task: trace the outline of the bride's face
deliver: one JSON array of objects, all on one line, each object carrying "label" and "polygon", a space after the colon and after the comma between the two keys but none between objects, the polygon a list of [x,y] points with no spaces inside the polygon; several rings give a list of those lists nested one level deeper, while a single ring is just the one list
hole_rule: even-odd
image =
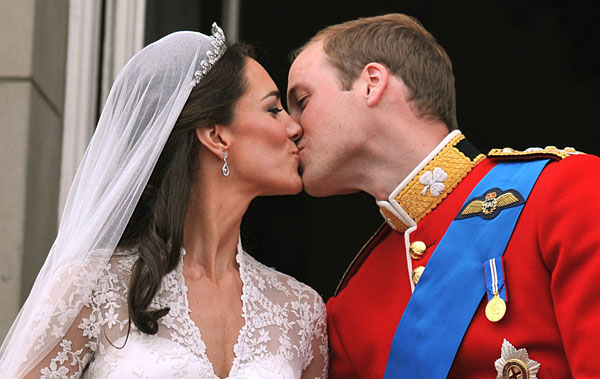
[{"label": "bride's face", "polygon": [[236,106],[234,120],[230,126],[233,140],[228,152],[228,161],[232,172],[250,186],[255,188],[259,195],[273,195],[294,194],[302,191],[302,182],[298,172],[299,159],[298,150],[294,142],[301,136],[302,132],[301,128],[282,107],[280,99],[280,94],[274,82],[264,68],[253,59],[248,58],[245,67],[245,76],[247,83],[246,93],[241,97]]}]

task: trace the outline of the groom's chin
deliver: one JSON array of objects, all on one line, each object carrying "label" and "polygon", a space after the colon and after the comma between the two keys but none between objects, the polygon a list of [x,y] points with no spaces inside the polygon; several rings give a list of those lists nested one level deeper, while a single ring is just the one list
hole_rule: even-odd
[{"label": "groom's chin", "polygon": [[306,175],[306,172],[302,177],[303,189],[307,194],[313,197],[327,197],[331,196],[351,194],[360,192],[360,190],[348,187],[348,188],[341,187],[335,183],[328,182],[323,179],[314,178],[312,179]]},{"label": "groom's chin", "polygon": [[331,183],[327,183],[326,176],[325,178],[321,176],[319,171],[311,170],[307,170],[305,166],[304,168],[301,164],[299,170],[303,185],[303,190],[309,195],[313,197],[325,197],[335,195],[337,195],[334,188],[332,188]]},{"label": "groom's chin", "polygon": [[308,179],[308,177],[305,181],[305,176],[302,177],[303,183],[303,190],[309,195],[313,197],[325,197],[335,195],[335,193],[330,193],[327,188],[321,185],[321,183],[315,183]]},{"label": "groom's chin", "polygon": [[311,184],[310,180],[308,180],[302,172],[302,169],[299,169],[300,173],[299,171],[302,180],[303,190],[305,192],[309,195],[314,197],[318,197],[319,196],[315,194],[313,186]]}]

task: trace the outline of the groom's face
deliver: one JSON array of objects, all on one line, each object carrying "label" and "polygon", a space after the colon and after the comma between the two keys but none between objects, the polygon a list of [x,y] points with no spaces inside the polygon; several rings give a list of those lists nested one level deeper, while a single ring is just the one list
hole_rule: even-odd
[{"label": "groom's face", "polygon": [[326,196],[354,192],[357,190],[348,187],[347,169],[359,145],[363,144],[362,132],[358,127],[360,116],[357,112],[357,94],[354,90],[343,91],[337,72],[329,62],[320,41],[309,46],[296,58],[291,67],[288,78],[288,103],[290,114],[303,128],[303,136],[297,141],[303,182],[305,191],[314,196]]}]

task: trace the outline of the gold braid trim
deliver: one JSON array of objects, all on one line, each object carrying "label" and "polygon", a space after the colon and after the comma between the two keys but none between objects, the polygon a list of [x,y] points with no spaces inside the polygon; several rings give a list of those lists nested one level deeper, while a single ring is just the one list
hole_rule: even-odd
[{"label": "gold braid trim", "polygon": [[[409,215],[417,223],[437,207],[462,180],[486,155],[481,154],[472,160],[455,147],[459,142],[465,138],[463,134],[459,134],[448,143],[406,186],[396,197],[395,199],[399,204]],[[443,182],[445,187],[442,193],[437,196],[432,195],[429,188],[423,196],[425,185],[420,182],[420,178],[428,171],[432,172],[437,167],[443,169],[448,175],[448,179]],[[406,230],[406,225],[389,213],[385,215],[390,218],[399,231]],[[403,227],[399,228],[397,224],[401,224]],[[382,209],[385,214],[386,210]]]},{"label": "gold braid trim", "polygon": [[395,230],[401,233],[404,233],[408,228],[408,227],[405,223],[401,221],[391,212],[387,209],[382,207],[380,209],[381,212],[384,216],[387,221],[393,225]]}]

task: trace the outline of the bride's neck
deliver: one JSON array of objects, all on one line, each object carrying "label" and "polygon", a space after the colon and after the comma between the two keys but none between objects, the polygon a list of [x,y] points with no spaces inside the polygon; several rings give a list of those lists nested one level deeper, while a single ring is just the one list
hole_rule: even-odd
[{"label": "bride's neck", "polygon": [[184,224],[183,246],[186,250],[185,263],[190,272],[216,280],[220,277],[222,273],[232,268],[237,269],[237,264],[235,258],[237,251],[237,246],[242,218],[253,196],[245,192],[242,186],[236,185],[234,178],[213,176],[209,177],[201,175],[191,189]]}]

